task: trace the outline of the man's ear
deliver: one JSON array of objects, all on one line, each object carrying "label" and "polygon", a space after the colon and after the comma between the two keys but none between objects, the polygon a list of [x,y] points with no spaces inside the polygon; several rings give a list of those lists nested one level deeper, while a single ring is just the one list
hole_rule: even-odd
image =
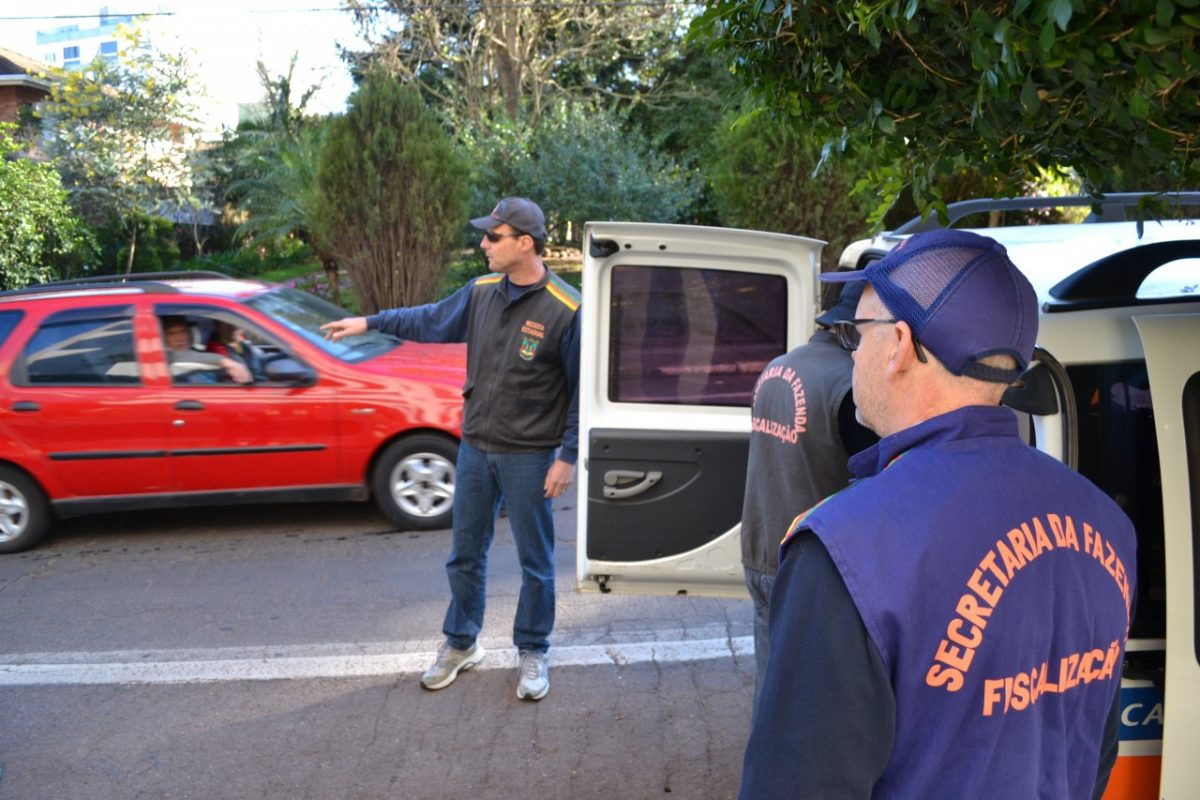
[{"label": "man's ear", "polygon": [[889,370],[906,371],[910,369],[919,362],[916,352],[915,340],[907,321],[897,321],[893,328],[895,339],[890,343],[895,347],[889,359]]}]

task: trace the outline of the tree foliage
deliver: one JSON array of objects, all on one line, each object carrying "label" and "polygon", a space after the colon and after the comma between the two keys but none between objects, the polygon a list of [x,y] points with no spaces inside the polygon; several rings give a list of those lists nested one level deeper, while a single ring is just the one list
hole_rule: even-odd
[{"label": "tree foliage", "polygon": [[676,48],[685,8],[669,4],[565,2],[547,3],[517,3],[501,1],[430,3],[401,0],[346,0],[346,6],[354,12],[372,51],[352,56],[358,63],[371,63],[421,87],[429,101],[466,126],[499,115],[536,127],[544,111],[561,98],[653,103],[671,84],[662,79],[661,64]]},{"label": "tree foliage", "polygon": [[90,244],[88,232],[71,208],[57,172],[52,164],[40,163],[18,155],[22,147],[14,138],[15,124],[0,124],[0,290],[14,289],[56,277],[56,267],[86,252]]},{"label": "tree foliage", "polygon": [[54,69],[51,94],[41,112],[48,153],[55,157],[74,206],[91,223],[101,227],[114,218],[125,231],[128,243],[125,271],[133,269],[140,221],[150,214],[192,206],[189,155],[194,146],[195,102],[189,91],[195,79],[185,55],[154,51],[137,30],[123,32],[130,42],[115,62],[99,58],[81,70]]},{"label": "tree foliage", "polygon": [[330,123],[317,177],[322,199],[317,232],[350,275],[364,314],[387,307],[415,305],[433,300],[444,272],[447,252],[465,221],[466,168],[436,114],[425,107],[418,91],[379,71],[368,74],[350,101],[348,112]]},{"label": "tree foliage", "polygon": [[547,111],[545,119],[535,131],[502,120],[464,132],[474,169],[472,208],[489,209],[499,198],[514,194],[532,197],[546,212],[549,239],[556,242],[580,242],[585,221],[627,219],[643,221],[680,222],[701,192],[701,177],[653,148],[639,131],[626,129],[617,113],[583,105],[562,104]]},{"label": "tree foliage", "polygon": [[261,162],[255,176],[243,179],[230,186],[238,198],[238,207],[247,214],[245,220],[238,228],[239,235],[247,237],[250,243],[261,244],[289,236],[310,237],[311,221],[316,213],[320,194],[317,182],[325,131],[324,127],[314,125],[299,133],[295,139],[282,139],[269,151],[258,156]]},{"label": "tree foliage", "polygon": [[851,192],[864,161],[852,157],[830,164],[817,179],[812,174],[821,156],[821,142],[764,113],[728,119],[717,138],[718,145],[709,169],[714,204],[722,220],[729,226],[789,233],[823,239],[829,242],[823,253],[823,269],[833,268],[844,245],[869,233],[866,220],[874,199]]},{"label": "tree foliage", "polygon": [[1200,55],[1195,37],[1200,29],[1200,0],[996,0],[984,4],[944,0],[712,0],[692,30],[726,55],[731,69],[769,107],[827,142],[826,154],[835,156],[859,146],[878,147],[886,166],[869,177],[887,207],[908,183],[922,211],[942,205],[936,177],[967,165],[1014,183],[1044,170],[1074,167],[1092,193],[1106,189],[1116,171],[1135,176],[1170,175],[1178,188],[1200,178],[1194,153],[1200,144]]}]

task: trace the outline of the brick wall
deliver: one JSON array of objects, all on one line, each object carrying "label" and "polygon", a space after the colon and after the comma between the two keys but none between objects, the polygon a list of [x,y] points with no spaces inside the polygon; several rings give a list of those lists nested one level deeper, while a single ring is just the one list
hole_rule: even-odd
[{"label": "brick wall", "polygon": [[47,96],[47,92],[26,86],[13,86],[0,86],[0,122],[18,122],[20,110],[22,106],[35,104]]}]

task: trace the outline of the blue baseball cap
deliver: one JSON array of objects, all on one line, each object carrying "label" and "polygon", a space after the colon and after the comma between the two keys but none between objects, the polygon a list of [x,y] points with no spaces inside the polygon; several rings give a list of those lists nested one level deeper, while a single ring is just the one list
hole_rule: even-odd
[{"label": "blue baseball cap", "polygon": [[[865,281],[871,285],[894,318],[905,321],[920,344],[933,353],[951,373],[990,382],[1013,383],[1029,365],[1038,332],[1038,302],[1032,285],[1010,260],[1004,247],[989,237],[962,230],[938,230],[913,235],[892,249],[885,257],[868,265],[863,271],[822,273],[821,280],[832,283]],[[1016,370],[1000,369],[979,363],[980,359],[999,354],[1011,355],[1019,364]]]}]

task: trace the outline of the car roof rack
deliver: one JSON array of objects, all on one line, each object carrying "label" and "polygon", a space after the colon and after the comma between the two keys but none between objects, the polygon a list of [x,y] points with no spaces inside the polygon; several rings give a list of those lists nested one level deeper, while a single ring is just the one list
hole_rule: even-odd
[{"label": "car roof rack", "polygon": [[230,280],[231,276],[216,271],[177,271],[170,272],[136,273],[94,276],[81,278],[65,279],[27,286],[19,289],[0,291],[0,296],[8,296],[58,293],[81,289],[104,289],[126,287],[148,293],[177,293],[177,288],[163,282],[164,280],[219,279]]},{"label": "car roof rack", "polygon": [[1156,198],[1172,206],[1200,206],[1200,192],[1131,192],[1127,193],[1110,193],[1097,197],[1086,195],[1077,195],[1057,197],[1027,197],[965,200],[947,204],[948,222],[943,226],[936,213],[926,217],[915,217],[891,232],[897,235],[912,234],[951,227],[957,221],[972,214],[999,211],[1014,211],[1072,207],[1090,207],[1099,205],[1099,213],[1093,212],[1087,222],[1123,222],[1131,219],[1126,213],[1127,209],[1136,207],[1145,198]]},{"label": "car roof rack", "polygon": [[229,275],[215,271],[201,270],[191,271],[166,271],[139,273],[127,273],[65,279],[38,284],[42,287],[54,287],[83,284],[131,283],[166,280],[221,279],[231,279]]},{"label": "car roof rack", "polygon": [[1056,300],[1043,305],[1047,313],[1082,309],[1184,302],[1200,299],[1194,295],[1147,298],[1137,298],[1137,292],[1143,282],[1153,271],[1170,262],[1183,259],[1200,258],[1200,240],[1186,239],[1144,244],[1109,254],[1079,269],[1050,288],[1049,293]]}]

